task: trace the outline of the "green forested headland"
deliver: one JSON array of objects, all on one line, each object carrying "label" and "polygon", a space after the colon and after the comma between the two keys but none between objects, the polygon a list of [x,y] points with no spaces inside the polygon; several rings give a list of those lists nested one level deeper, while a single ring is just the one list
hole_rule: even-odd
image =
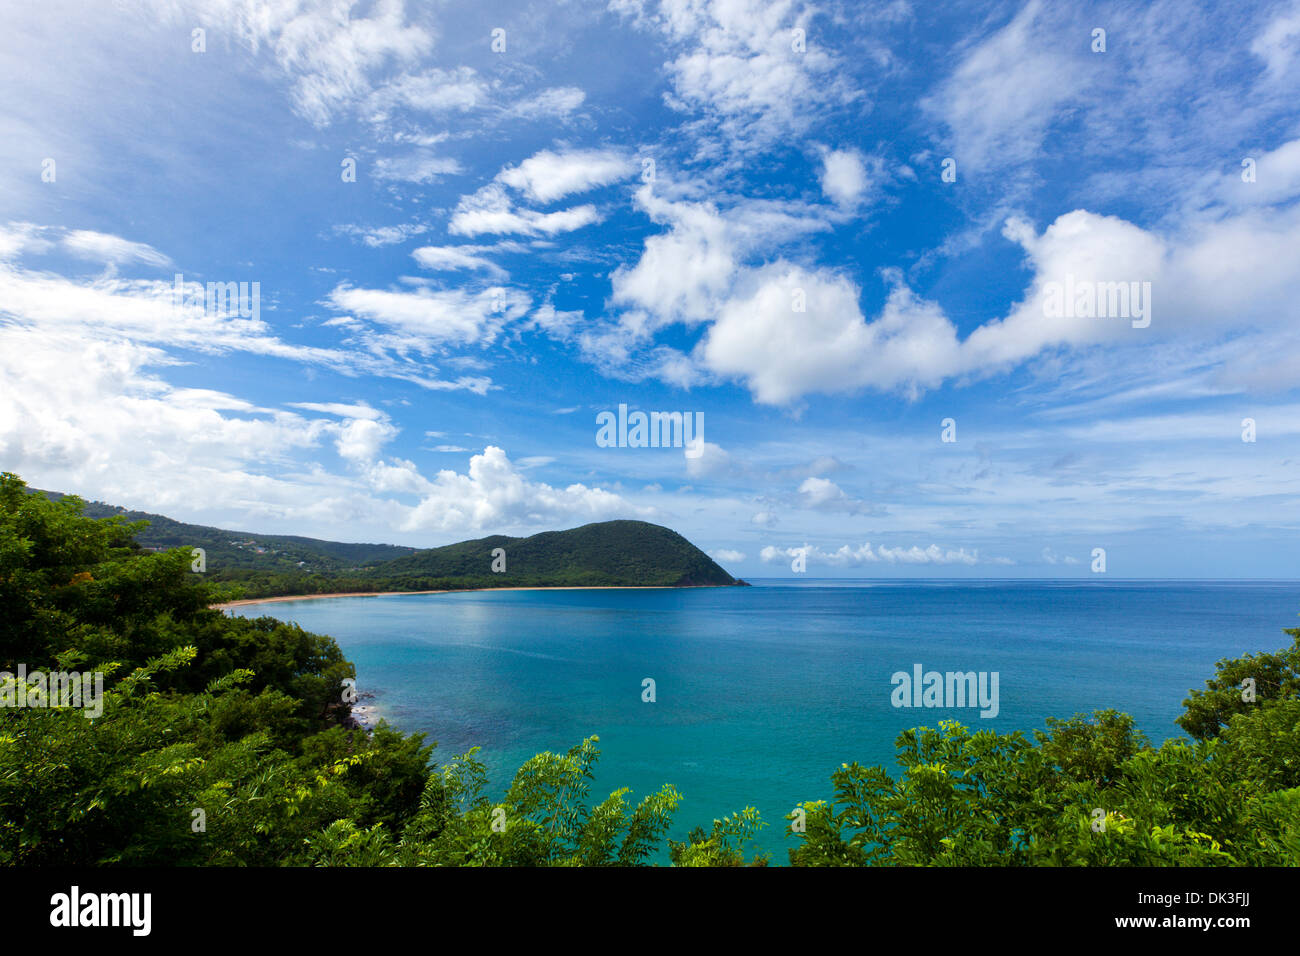
[{"label": "green forested headland", "polygon": [[[146,550],[200,548],[204,550],[207,576],[211,582],[237,584],[243,598],[367,591],[442,590],[465,588],[593,586],[726,586],[739,582],[688,540],[669,529],[643,521],[619,520],[599,522],[572,529],[519,537],[499,535],[425,550],[384,544],[354,544],[294,536],[258,534],[179,522],[167,517],[95,502],[84,505],[84,515],[95,518],[119,517],[135,525],[134,540]],[[57,501],[64,495],[35,491]]]},{"label": "green forested headland", "polygon": [[[373,569],[375,577],[417,587],[427,586],[427,582],[444,580],[484,582],[483,586],[724,586],[738,583],[720,566],[682,536],[662,526],[636,520],[615,520],[595,523],[565,531],[545,532],[522,538],[499,535],[422,551],[385,562]],[[505,569],[498,573],[491,570],[493,554],[499,550]]]},{"label": "green forested headland", "polygon": [[[354,671],[332,640],[272,619],[229,618],[209,608],[231,592],[190,569],[190,550],[146,551],[124,518],[90,519],[75,497],[52,501],[8,474],[0,478],[0,672],[0,838],[0,862],[9,865],[637,865],[664,851],[679,866],[762,865],[750,842],[762,825],[782,829],[793,865],[1294,865],[1300,862],[1300,629],[1287,630],[1292,645],[1280,651],[1222,661],[1204,689],[1191,692],[1179,722],[1187,735],[1153,748],[1126,715],[1110,711],[1052,721],[1035,734],[975,732],[949,722],[900,734],[895,769],[844,764],[830,779],[831,801],[808,800],[783,820],[764,823],[751,807],[698,827],[680,843],[667,839],[681,796],[671,785],[637,799],[623,789],[602,797],[589,792],[598,743],[591,737],[564,754],[542,753],[525,764],[496,801],[474,752],[434,760],[434,747],[382,724],[370,734],[352,725],[342,687]],[[102,713],[92,719],[76,708],[14,705],[17,667],[36,672],[103,673]]]}]

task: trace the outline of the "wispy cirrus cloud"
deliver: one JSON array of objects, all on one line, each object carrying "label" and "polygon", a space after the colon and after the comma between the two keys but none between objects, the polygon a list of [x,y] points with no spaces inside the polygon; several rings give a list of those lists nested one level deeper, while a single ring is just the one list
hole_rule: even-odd
[{"label": "wispy cirrus cloud", "polygon": [[412,251],[412,257],[422,268],[434,271],[471,271],[480,270],[498,279],[504,280],[508,276],[504,269],[483,254],[497,248],[493,246],[475,245],[461,245],[457,246],[423,246]]},{"label": "wispy cirrus cloud", "polygon": [[690,3],[668,0],[658,3],[635,0],[613,0],[609,7],[639,27],[657,33],[672,55],[665,67],[672,91],[665,98],[670,107],[685,115],[702,154],[721,155],[720,146],[749,153],[770,146],[781,139],[806,132],[828,112],[865,99],[823,37],[812,36],[817,6],[792,0],[738,0],[734,2]]},{"label": "wispy cirrus cloud", "polygon": [[631,158],[616,149],[590,150],[540,151],[516,166],[508,166],[498,174],[498,180],[522,193],[534,202],[549,203],[572,194],[584,192],[629,178],[637,167]]},{"label": "wispy cirrus cloud", "polygon": [[351,236],[372,248],[380,248],[401,243],[412,237],[425,233],[428,229],[427,225],[414,223],[391,226],[363,227],[351,224],[334,227],[337,233]]},{"label": "wispy cirrus cloud", "polygon": [[491,342],[506,322],[521,316],[528,310],[529,298],[523,293],[499,286],[480,290],[419,288],[408,290],[386,290],[355,287],[344,284],[333,289],[325,301],[332,308],[361,318],[393,331],[397,337],[385,340],[390,347],[398,344],[423,351],[452,346],[479,345]]},{"label": "wispy cirrus cloud", "polygon": [[601,216],[594,205],[586,204],[552,212],[542,212],[515,206],[503,186],[494,182],[483,187],[475,193],[462,198],[450,218],[447,230],[454,235],[472,236],[487,234],[538,236],[552,236],[573,231],[600,222]]},{"label": "wispy cirrus cloud", "polygon": [[802,557],[809,566],[820,565],[836,568],[860,567],[881,564],[944,565],[974,565],[980,562],[978,551],[968,552],[965,548],[945,549],[934,543],[924,548],[919,546],[901,547],[873,546],[868,542],[860,546],[843,545],[833,551],[814,545],[781,548],[774,546],[765,546],[759,555],[765,563],[776,563]]},{"label": "wispy cirrus cloud", "polygon": [[[65,237],[77,236],[85,254],[114,264],[145,261],[156,269],[171,263],[170,258],[148,246],[95,232],[88,243],[85,233],[19,224],[0,230],[0,323],[37,341],[43,335],[70,334],[92,341],[110,342],[125,340],[157,350],[149,353],[154,364],[178,364],[177,351],[213,355],[240,353],[284,360],[355,376],[361,374],[395,378],[435,390],[486,389],[482,376],[463,376],[451,382],[438,378],[435,366],[412,361],[407,353],[430,354],[435,345],[479,343],[491,322],[485,316],[479,325],[455,316],[440,324],[439,319],[467,302],[477,303],[481,315],[490,317],[494,303],[490,296],[440,297],[432,292],[417,304],[399,295],[391,299],[342,286],[334,303],[353,302],[359,314],[390,319],[392,325],[421,333],[414,341],[377,338],[366,351],[289,341],[262,314],[241,315],[237,310],[209,309],[202,300],[177,300],[174,279],[128,278],[113,273],[92,278],[75,278],[26,266],[22,257],[63,247]],[[524,314],[528,301],[506,295],[500,320]]]}]

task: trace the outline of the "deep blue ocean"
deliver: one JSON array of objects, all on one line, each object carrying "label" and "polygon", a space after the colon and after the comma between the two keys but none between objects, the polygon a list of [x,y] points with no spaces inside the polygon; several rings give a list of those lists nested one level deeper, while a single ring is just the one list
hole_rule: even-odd
[{"label": "deep blue ocean", "polygon": [[[894,739],[905,728],[953,718],[973,727],[1005,731],[1042,728],[1045,718],[1111,707],[1130,712],[1153,743],[1180,733],[1174,722],[1188,689],[1203,686],[1218,659],[1290,645],[1282,628],[1300,626],[1300,582],[797,580],[754,581],[755,587],[675,590],[500,591],[324,599],[242,606],[233,613],[273,616],[334,637],[357,668],[359,692],[397,729],[425,732],[443,760],[478,745],[498,795],[521,763],[542,750],[564,751],[592,734],[599,735],[602,754],[591,796],[597,801],[619,786],[631,786],[633,801],[670,781],[684,795],[672,836],[749,805],[757,806],[768,825],[759,842],[778,866],[786,861],[785,815],[800,801],[831,798],[830,774],[844,762],[884,765],[895,776]],[[917,664],[927,671],[998,672],[999,713],[984,719],[977,708],[895,708],[891,676]],[[656,701],[643,702],[643,679],[654,679]]]}]

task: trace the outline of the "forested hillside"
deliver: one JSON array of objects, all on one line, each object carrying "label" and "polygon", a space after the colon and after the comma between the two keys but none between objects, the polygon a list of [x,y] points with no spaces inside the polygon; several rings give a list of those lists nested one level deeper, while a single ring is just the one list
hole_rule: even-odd
[{"label": "forested hillside", "polygon": [[[521,538],[499,535],[425,550],[385,544],[356,544],[293,536],[269,535],[183,523],[162,515],[128,510],[95,501],[84,505],[84,515],[94,518],[118,517],[133,523],[147,522],[134,532],[134,541],[147,550],[202,548],[210,582],[239,584],[242,596],[250,598],[297,594],[524,586],[713,586],[739,583],[720,566],[682,536],[666,528],[640,521],[608,521]],[[57,501],[65,496],[55,492],[36,492]]]},{"label": "forested hillside", "polygon": [[[737,581],[684,537],[664,527],[640,521],[618,520],[590,524],[566,531],[546,532],[521,539],[499,535],[424,551],[391,560],[372,569],[374,576],[419,587],[439,579],[482,580],[484,586],[588,586],[680,586],[733,585]],[[492,571],[494,552],[498,551],[505,570]]]},{"label": "forested hillside", "polygon": [[[153,550],[187,547],[204,548],[208,565],[219,579],[224,579],[220,572],[257,570],[284,573],[341,573],[353,571],[415,552],[415,548],[383,544],[346,543],[311,538],[238,531],[181,522],[160,514],[129,510],[98,501],[85,503],[84,515],[94,518],[121,517],[129,522],[149,522],[134,535],[140,545]],[[30,489],[55,501],[65,496],[61,493]]]}]

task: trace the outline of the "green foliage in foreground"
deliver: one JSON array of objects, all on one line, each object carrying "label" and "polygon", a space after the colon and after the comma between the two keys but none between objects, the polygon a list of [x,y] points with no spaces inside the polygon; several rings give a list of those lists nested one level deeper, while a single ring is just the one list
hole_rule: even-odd
[{"label": "green foliage in foreground", "polygon": [[[190,571],[188,551],[142,552],[123,519],[86,519],[77,500],[29,495],[17,477],[0,476],[0,669],[101,671],[105,674],[103,712],[93,720],[70,708],[0,708],[0,863],[12,864],[592,866],[643,864],[666,858],[678,867],[764,865],[751,844],[763,823],[751,807],[694,831],[681,843],[667,837],[682,796],[670,785],[637,801],[624,788],[597,802],[589,792],[598,753],[594,736],[564,754],[541,753],[520,769],[500,799],[489,797],[485,768],[472,751],[437,767],[421,735],[404,735],[382,724],[370,734],[351,726],[340,683],[354,672],[332,640],[271,619],[228,618],[207,608],[227,595]],[[848,763],[832,776],[834,800],[804,802],[790,817],[794,865],[1292,865],[1300,863],[1300,628],[1288,650],[1222,661],[1204,691],[1192,691],[1180,724],[1189,735],[1153,748],[1126,715],[1110,711],[1055,721],[1033,735],[974,732],[953,722],[900,734],[897,776]],[[1257,699],[1243,701],[1242,681],[1254,680]]]}]

